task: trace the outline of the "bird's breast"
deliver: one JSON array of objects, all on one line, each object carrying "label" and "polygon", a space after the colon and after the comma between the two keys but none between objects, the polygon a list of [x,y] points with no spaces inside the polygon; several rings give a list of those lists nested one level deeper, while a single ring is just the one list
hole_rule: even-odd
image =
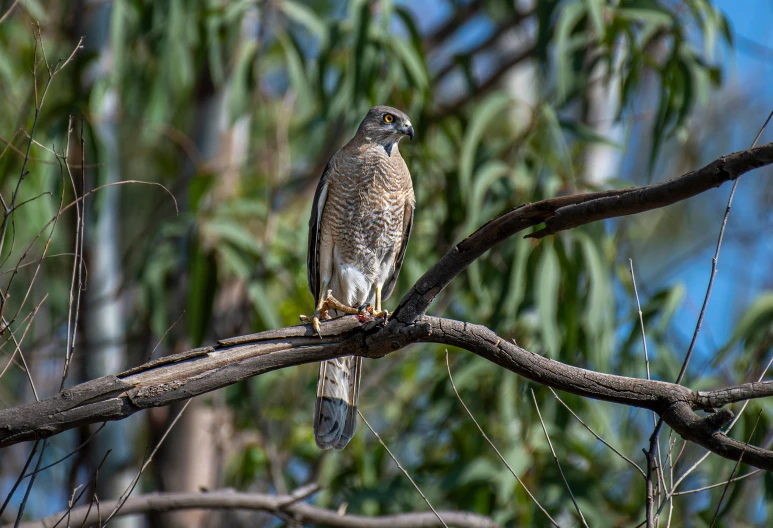
[{"label": "bird's breast", "polygon": [[[336,249],[342,260],[366,268],[379,267],[384,258],[393,253],[400,247],[403,235],[403,220],[406,202],[413,199],[413,191],[409,173],[402,160],[392,160],[374,156],[372,160],[363,160],[348,169],[343,167],[335,181],[330,182],[324,220],[330,225],[322,227],[331,230],[334,235]],[[396,161],[403,163],[403,169],[398,165]]]}]

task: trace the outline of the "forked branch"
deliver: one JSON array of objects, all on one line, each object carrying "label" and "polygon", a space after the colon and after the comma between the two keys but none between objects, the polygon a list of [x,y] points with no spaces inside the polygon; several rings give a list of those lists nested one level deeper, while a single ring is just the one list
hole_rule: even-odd
[{"label": "forked branch", "polygon": [[216,345],[162,358],[116,375],[99,378],[71,388],[42,401],[0,411],[0,447],[52,435],[84,424],[122,419],[144,408],[168,405],[272,370],[349,355],[378,358],[417,342],[431,342],[463,348],[538,383],[586,397],[653,410],[681,436],[735,462],[743,452],[743,462],[765,470],[773,470],[773,453],[727,437],[720,429],[733,417],[728,409],[701,417],[695,411],[712,411],[725,404],[773,395],[773,381],[698,392],[677,384],[605,374],[557,362],[521,348],[482,326],[424,315],[434,298],[450,281],[478,257],[498,243],[519,232],[544,222],[546,227],[532,235],[537,238],[591,222],[655,209],[681,201],[734,179],[755,168],[773,163],[773,143],[720,158],[703,168],[664,183],[632,189],[560,197],[521,206],[495,218],[445,254],[405,295],[386,326],[377,321],[363,323],[354,315],[323,323],[323,339],[313,335],[310,326],[289,327],[223,340]]}]

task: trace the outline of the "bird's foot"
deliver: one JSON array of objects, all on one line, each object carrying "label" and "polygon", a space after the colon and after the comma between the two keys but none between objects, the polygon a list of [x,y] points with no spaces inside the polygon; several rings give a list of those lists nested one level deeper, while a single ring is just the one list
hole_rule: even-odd
[{"label": "bird's foot", "polygon": [[364,324],[374,320],[373,312],[374,313],[372,305],[368,303],[369,304],[364,304],[360,306],[357,310],[357,317],[360,323]]},{"label": "bird's foot", "polygon": [[333,309],[345,314],[352,315],[356,315],[360,314],[360,310],[344,304],[331,295],[331,292],[329,291],[326,299],[323,304],[325,305],[327,309]]},{"label": "bird's foot", "polygon": [[333,309],[345,314],[360,315],[360,310],[353,308],[342,303],[332,296],[332,290],[328,290],[325,300],[321,302],[314,314],[311,318],[304,315],[300,315],[301,322],[305,324],[311,323],[315,334],[322,338],[321,331],[320,320],[329,320],[333,318],[329,315],[329,310]]},{"label": "bird's foot", "polygon": [[[310,318],[305,315],[300,315],[299,318],[303,324],[307,324],[312,323],[313,333],[321,338],[322,337],[321,333],[320,324],[320,314],[316,313]],[[326,319],[327,317],[322,316]]]},{"label": "bird's foot", "polygon": [[360,315],[363,316],[366,314],[373,318],[383,319],[385,323],[388,319],[390,313],[386,310],[382,310],[378,311],[372,306],[373,305],[369,303],[360,307]]}]

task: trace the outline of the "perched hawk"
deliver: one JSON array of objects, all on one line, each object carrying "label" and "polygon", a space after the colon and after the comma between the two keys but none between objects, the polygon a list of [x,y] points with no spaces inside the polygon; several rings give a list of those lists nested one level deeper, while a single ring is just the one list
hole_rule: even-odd
[{"label": "perched hawk", "polygon": [[[316,333],[320,331],[319,320],[365,310],[367,305],[374,305],[377,317],[387,317],[380,304],[392,293],[402,264],[411,230],[414,210],[414,195],[410,173],[398,150],[398,142],[405,136],[414,137],[414,130],[406,114],[389,106],[377,106],[369,110],[352,139],[331,157],[316,189],[309,224],[308,259],[308,282],[316,307],[312,321]],[[317,445],[323,449],[343,449],[353,436],[356,428],[358,395],[362,361],[362,357],[346,357],[321,362],[314,415],[314,434]],[[350,310],[333,309],[328,301],[328,292]]]}]

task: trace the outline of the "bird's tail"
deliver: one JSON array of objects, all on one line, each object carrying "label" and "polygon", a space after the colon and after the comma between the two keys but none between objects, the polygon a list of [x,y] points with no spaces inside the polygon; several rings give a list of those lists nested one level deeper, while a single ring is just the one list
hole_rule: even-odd
[{"label": "bird's tail", "polygon": [[320,367],[314,414],[314,423],[313,427],[316,444],[322,449],[333,448],[337,450],[343,449],[352,438],[355,432],[357,420],[357,406],[361,373],[362,357],[356,356],[349,356],[321,362]]}]

